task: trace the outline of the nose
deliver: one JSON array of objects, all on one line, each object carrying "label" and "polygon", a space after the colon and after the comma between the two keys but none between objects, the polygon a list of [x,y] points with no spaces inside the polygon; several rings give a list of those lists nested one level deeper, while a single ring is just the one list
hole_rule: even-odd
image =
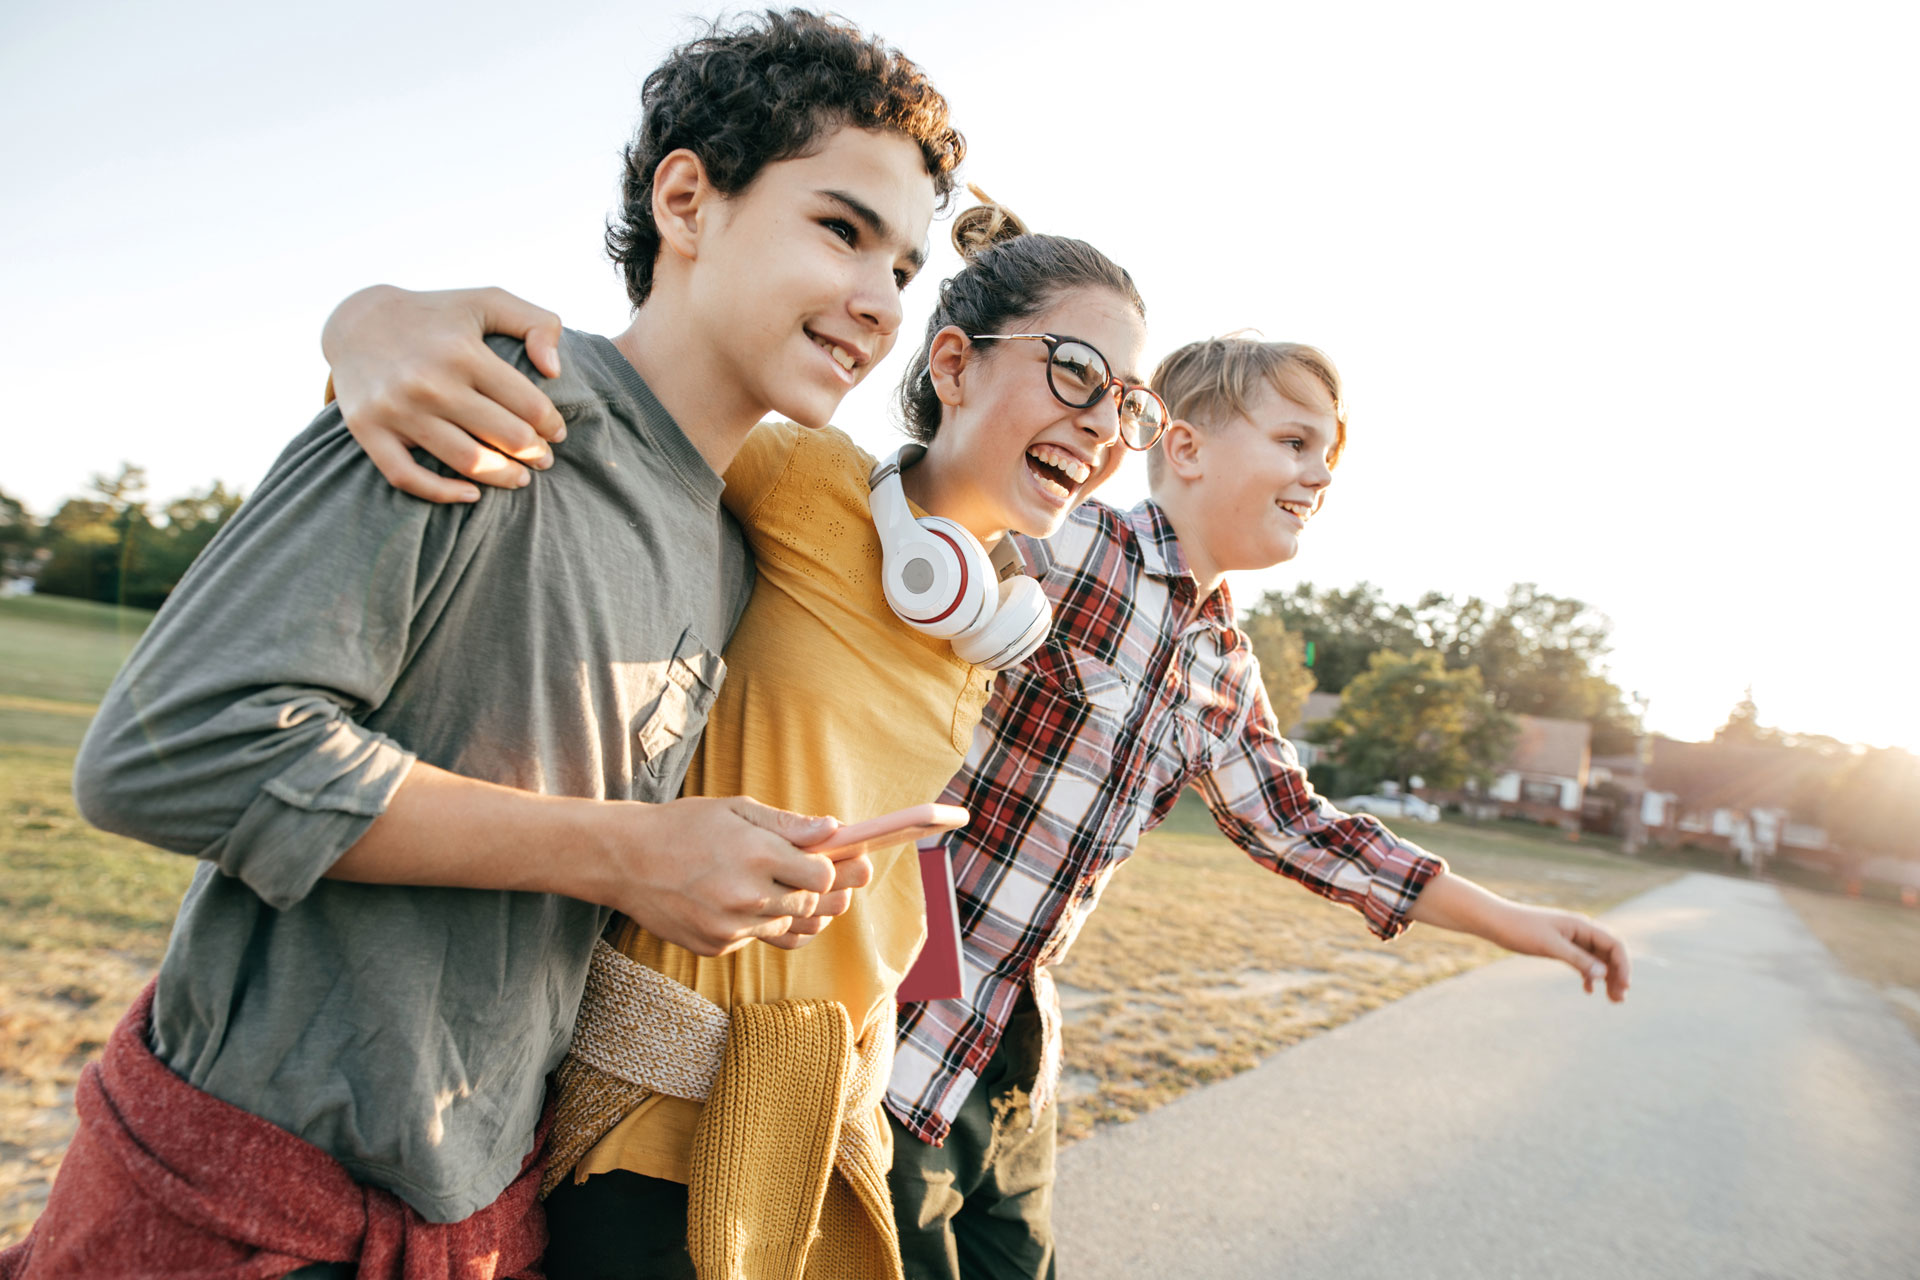
[{"label": "nose", "polygon": [[1333,475],[1325,455],[1319,452],[1313,452],[1311,465],[1302,477],[1303,484],[1322,491],[1332,483]]},{"label": "nose", "polygon": [[896,284],[893,266],[889,263],[863,274],[860,286],[852,302],[851,309],[856,319],[883,336],[890,337],[897,332],[903,317],[901,293]]},{"label": "nose", "polygon": [[1091,442],[1104,449],[1116,444],[1119,439],[1119,403],[1126,392],[1117,382],[1089,406],[1076,414],[1075,424],[1091,438]]},{"label": "nose", "polygon": [[1318,511],[1332,482],[1333,475],[1324,454],[1316,451],[1312,455],[1312,463],[1300,478],[1303,484],[1314,490],[1314,510]]}]

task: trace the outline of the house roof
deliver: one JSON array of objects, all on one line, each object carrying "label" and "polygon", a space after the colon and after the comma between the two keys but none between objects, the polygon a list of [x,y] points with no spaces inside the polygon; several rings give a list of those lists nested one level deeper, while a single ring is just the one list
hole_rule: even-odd
[{"label": "house roof", "polygon": [[1342,700],[1339,694],[1315,690],[1308,694],[1299,719],[1285,734],[1287,738],[1302,741],[1310,741],[1307,727],[1315,722],[1332,718],[1339,710]]},{"label": "house roof", "polygon": [[1652,761],[1647,774],[1654,789],[1679,795],[1685,805],[1698,810],[1726,809],[1791,808],[1802,779],[1822,763],[1806,753],[1764,745],[1746,746],[1717,742],[1686,742],[1655,736]]},{"label": "house roof", "polygon": [[1591,725],[1585,721],[1523,715],[1514,716],[1518,728],[1515,743],[1506,763],[1506,768],[1517,773],[1533,773],[1575,779],[1583,785],[1587,781]]}]

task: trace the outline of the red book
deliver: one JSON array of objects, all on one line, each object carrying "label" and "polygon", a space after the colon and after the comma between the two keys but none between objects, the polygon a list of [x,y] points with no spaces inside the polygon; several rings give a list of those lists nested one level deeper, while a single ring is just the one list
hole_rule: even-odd
[{"label": "red book", "polygon": [[928,936],[924,947],[895,996],[900,1003],[959,998],[964,993],[957,899],[949,858],[943,843],[919,848],[918,853],[927,910]]}]

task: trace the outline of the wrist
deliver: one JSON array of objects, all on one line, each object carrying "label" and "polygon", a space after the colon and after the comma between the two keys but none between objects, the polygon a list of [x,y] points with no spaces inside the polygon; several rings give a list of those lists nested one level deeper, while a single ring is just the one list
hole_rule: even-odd
[{"label": "wrist", "polygon": [[629,807],[625,802],[585,800],[568,800],[554,828],[546,859],[552,880],[543,890],[600,905],[613,905],[619,877],[616,866],[615,811]]},{"label": "wrist", "polygon": [[653,852],[658,846],[666,805],[627,801],[580,801],[565,823],[566,887],[555,892],[619,910],[633,901],[636,890],[653,883],[649,872]]},{"label": "wrist", "polygon": [[343,346],[351,332],[370,314],[408,292],[395,286],[377,284],[357,290],[338,303],[324,323],[321,336],[322,354],[330,367],[339,363]]}]

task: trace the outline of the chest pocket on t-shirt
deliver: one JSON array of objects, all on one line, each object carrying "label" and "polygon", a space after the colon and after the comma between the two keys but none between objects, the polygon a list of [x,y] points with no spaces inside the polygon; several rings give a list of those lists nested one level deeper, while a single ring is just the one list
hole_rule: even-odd
[{"label": "chest pocket on t-shirt", "polygon": [[1116,757],[1134,698],[1134,687],[1117,669],[1082,651],[1049,641],[1033,656],[1023,677],[1031,715],[1024,729],[1024,771],[1030,774],[1062,772],[1087,781],[1100,782],[1108,778],[1119,763]]},{"label": "chest pocket on t-shirt", "polygon": [[668,784],[664,799],[676,795],[697,742],[726,673],[726,665],[719,655],[711,651],[690,627],[682,633],[671,660],[659,669],[659,692],[642,706],[635,735],[636,773],[644,772],[645,778],[635,777],[636,789],[654,790],[647,783]]}]

